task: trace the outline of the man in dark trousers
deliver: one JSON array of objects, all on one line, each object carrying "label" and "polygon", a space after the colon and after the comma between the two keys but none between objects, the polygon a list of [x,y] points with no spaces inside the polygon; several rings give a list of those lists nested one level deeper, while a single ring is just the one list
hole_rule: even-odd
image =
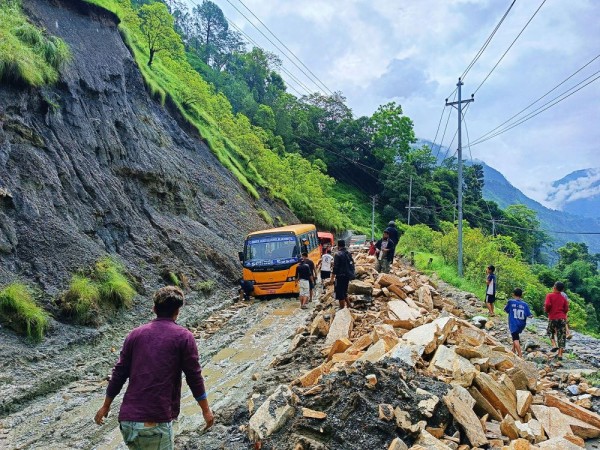
[{"label": "man in dark trousers", "polygon": [[554,348],[558,348],[558,358],[562,359],[563,354],[566,343],[567,321],[567,316],[569,309],[569,304],[567,299],[561,294],[564,290],[564,284],[558,280],[553,287],[553,291],[546,296],[544,308],[548,315],[549,324],[548,322],[547,334],[552,341]]},{"label": "man in dark trousers", "polygon": [[338,250],[334,256],[334,264],[331,281],[334,285],[335,298],[339,301],[341,309],[351,306],[348,297],[348,286],[354,272],[354,262],[349,252],[347,251],[344,240],[338,240]]},{"label": "man in dark trousers", "polygon": [[399,240],[399,231],[396,226],[395,221],[391,220],[388,224],[388,226],[384,231],[388,233],[389,237],[394,243],[394,253]]},{"label": "man in dark trousers", "polygon": [[310,294],[310,287],[314,282],[313,273],[308,262],[309,261],[307,253],[302,253],[302,256],[300,260],[296,269],[296,278],[298,282],[299,288],[299,295],[300,305],[301,309],[307,309],[306,305],[309,300]]},{"label": "man in dark trousers", "polygon": [[114,367],[103,404],[95,416],[95,422],[101,426],[108,415],[113,399],[118,395],[126,381],[130,380],[119,413],[120,430],[125,442],[130,449],[151,449],[169,450],[174,448],[174,438],[172,421],[178,417],[180,410],[182,371],[190,389],[202,412],[207,428],[213,426],[214,418],[208,403],[195,340],[191,332],[175,323],[181,308],[184,304],[184,294],[178,287],[168,286],[160,289],[155,293],[153,310],[157,317],[152,321],[131,331],[124,341],[119,360]]},{"label": "man in dark trousers", "polygon": [[383,232],[383,239],[378,240],[375,245],[377,258],[377,271],[381,273],[389,273],[390,267],[392,263],[394,257],[395,243],[390,237],[387,230]]}]

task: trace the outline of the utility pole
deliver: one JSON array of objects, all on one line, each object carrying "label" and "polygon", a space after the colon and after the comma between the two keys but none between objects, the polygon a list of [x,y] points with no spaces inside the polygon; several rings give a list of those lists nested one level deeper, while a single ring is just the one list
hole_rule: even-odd
[{"label": "utility pole", "polygon": [[371,229],[372,233],[371,236],[371,240],[374,241],[374,233],[375,227],[374,229],[375,217],[375,208],[377,197],[377,195],[373,195],[371,196],[372,202],[372,225]]},{"label": "utility pole", "polygon": [[413,179],[412,174],[410,178],[409,189],[409,195],[408,212],[407,223],[410,227],[411,212],[412,194],[412,183]]},{"label": "utility pole", "polygon": [[456,214],[457,202],[456,199],[454,203],[453,214],[453,225],[456,221]]},{"label": "utility pole", "polygon": [[458,92],[458,102],[448,102],[446,98],[446,106],[456,106],[458,113],[458,150],[457,148],[458,158],[458,273],[459,277],[463,277],[463,197],[463,170],[462,147],[461,135],[462,127],[462,103],[469,103],[474,101],[473,94],[469,100],[462,100],[461,95],[461,88],[463,84],[460,77],[457,84]]}]

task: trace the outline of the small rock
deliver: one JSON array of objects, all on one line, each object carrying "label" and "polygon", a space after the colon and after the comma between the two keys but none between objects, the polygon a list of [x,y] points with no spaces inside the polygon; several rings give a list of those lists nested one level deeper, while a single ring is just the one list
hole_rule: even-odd
[{"label": "small rock", "polygon": [[576,385],[569,385],[566,389],[567,393],[574,396],[579,395],[579,387]]},{"label": "small rock", "polygon": [[377,383],[377,379],[376,375],[372,374],[369,374],[365,377],[367,381],[367,384],[371,386],[375,386]]},{"label": "small rock", "polygon": [[472,318],[471,321],[474,325],[481,329],[485,327],[486,323],[488,322],[488,318],[481,316],[476,316]]}]

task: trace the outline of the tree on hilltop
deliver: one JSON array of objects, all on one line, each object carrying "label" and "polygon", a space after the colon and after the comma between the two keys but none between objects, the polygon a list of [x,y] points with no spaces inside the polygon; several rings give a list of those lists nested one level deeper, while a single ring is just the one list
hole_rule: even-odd
[{"label": "tree on hilltop", "polygon": [[147,4],[142,6],[139,11],[140,23],[140,28],[145,38],[149,51],[149,59],[147,65],[151,67],[156,54],[160,52],[167,52],[172,55],[176,55],[182,53],[183,47],[179,36],[174,29],[174,20],[164,3],[156,2],[157,3]]}]

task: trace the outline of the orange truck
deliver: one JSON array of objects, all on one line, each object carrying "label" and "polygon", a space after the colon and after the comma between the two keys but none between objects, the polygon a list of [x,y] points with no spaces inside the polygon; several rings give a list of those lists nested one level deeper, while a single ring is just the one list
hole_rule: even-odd
[{"label": "orange truck", "polygon": [[321,253],[323,253],[324,249],[329,248],[333,248],[335,240],[334,241],[334,236],[332,233],[328,232],[322,232],[320,231],[316,234],[318,235],[319,245]]},{"label": "orange truck", "polygon": [[258,231],[249,234],[245,239],[243,252],[239,252],[239,257],[243,267],[243,280],[253,284],[253,292],[250,294],[256,297],[269,295],[292,294],[299,294],[299,287],[295,278],[297,266],[302,252],[307,252],[310,258],[316,265],[320,258],[320,246],[315,225],[309,224],[299,224]]}]

